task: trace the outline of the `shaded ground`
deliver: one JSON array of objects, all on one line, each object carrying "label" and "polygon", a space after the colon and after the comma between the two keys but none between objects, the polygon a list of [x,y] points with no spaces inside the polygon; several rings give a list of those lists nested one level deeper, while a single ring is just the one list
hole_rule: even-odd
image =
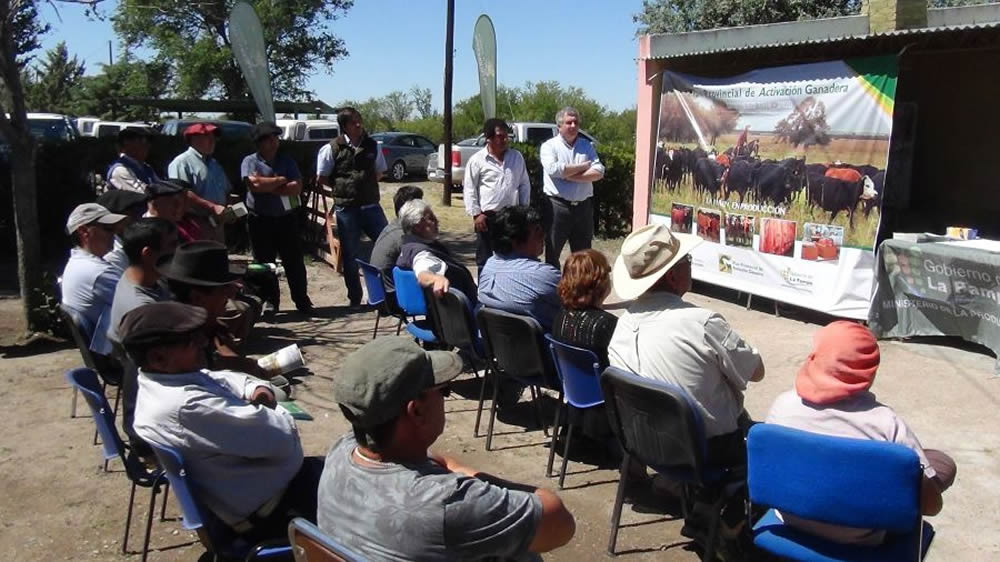
[{"label": "shaded ground", "polygon": [[[68,416],[71,395],[63,373],[81,363],[77,352],[65,345],[34,349],[45,352],[25,356],[21,347],[10,347],[10,334],[19,329],[18,300],[0,298],[0,392],[9,409],[5,429],[0,436],[0,550],[8,560],[123,559],[119,552],[129,483],[115,463],[110,474],[99,471],[99,449],[89,444],[94,427],[82,403],[77,419]],[[986,560],[1000,556],[1000,497],[995,492],[1000,473],[1000,455],[996,433],[1000,400],[1000,378],[992,377],[993,357],[963,348],[925,343],[882,342],[883,364],[874,388],[880,399],[896,408],[928,447],[942,448],[955,456],[959,469],[955,487],[946,495],[943,513],[931,519],[938,532],[929,559]],[[331,388],[343,356],[372,337],[373,313],[348,313],[342,279],[321,263],[309,265],[310,293],[319,310],[316,318],[305,319],[293,313],[280,313],[273,324],[261,325],[250,344],[253,353],[266,353],[296,340],[302,347],[312,374],[298,378],[294,397],[317,419],[298,424],[307,454],[322,455],[347,426],[334,403]],[[733,301],[733,292],[703,287],[686,299],[721,312],[748,340],[759,347],[767,365],[766,380],[752,385],[745,400],[752,417],[762,419],[775,396],[791,387],[796,372],[824,318],[814,314],[782,309],[782,317],[775,317],[769,301],[760,299],[750,311]],[[532,417],[525,402],[497,428],[496,451],[484,452],[484,438],[472,437],[478,385],[466,374],[447,403],[448,425],[436,448],[461,457],[468,464],[514,480],[554,487],[556,481],[543,477],[548,441],[527,422]],[[547,557],[553,560],[591,560],[601,558],[607,543],[610,514],[618,478],[616,470],[573,461],[562,496],[577,517],[577,534],[571,544]],[[624,511],[618,549],[625,560],[697,560],[679,533],[681,524],[659,506],[628,506]],[[193,534],[182,530],[178,521],[154,522],[150,560],[196,560],[202,551]],[[130,547],[139,547],[147,494],[139,492]],[[458,206],[437,213],[455,220],[447,223],[454,230],[463,224]],[[179,512],[171,497],[166,513],[175,518]],[[465,231],[460,237],[471,255],[471,236]],[[612,251],[613,242],[601,246]]]}]

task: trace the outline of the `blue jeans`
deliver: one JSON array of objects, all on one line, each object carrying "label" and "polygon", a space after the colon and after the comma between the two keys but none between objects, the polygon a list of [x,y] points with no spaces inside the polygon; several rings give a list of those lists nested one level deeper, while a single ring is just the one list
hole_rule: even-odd
[{"label": "blue jeans", "polygon": [[338,234],[341,244],[345,284],[348,292],[348,298],[351,303],[360,303],[363,295],[358,266],[355,260],[360,257],[360,248],[362,231],[373,243],[387,224],[387,220],[381,207],[377,204],[366,208],[358,207],[335,207]]}]

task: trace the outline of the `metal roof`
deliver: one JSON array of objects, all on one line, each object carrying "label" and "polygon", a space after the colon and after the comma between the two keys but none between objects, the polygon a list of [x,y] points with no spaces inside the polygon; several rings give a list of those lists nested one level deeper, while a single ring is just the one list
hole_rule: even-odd
[{"label": "metal roof", "polygon": [[[119,98],[118,102],[139,106],[151,107],[168,112],[180,112],[257,113],[257,107],[252,99],[234,100],[207,100],[173,99],[129,98]],[[321,101],[296,102],[274,101],[274,108],[277,113],[306,113],[329,114],[336,113],[337,109]]]},{"label": "metal roof", "polygon": [[836,43],[877,41],[881,38],[896,38],[929,36],[942,33],[987,30],[1000,28],[1000,3],[964,7],[928,9],[928,27],[897,30],[874,34],[869,33],[869,19],[867,15],[861,15],[739,27],[680,33],[648,35],[648,44],[641,47],[641,59],[673,59],[739,51]]}]

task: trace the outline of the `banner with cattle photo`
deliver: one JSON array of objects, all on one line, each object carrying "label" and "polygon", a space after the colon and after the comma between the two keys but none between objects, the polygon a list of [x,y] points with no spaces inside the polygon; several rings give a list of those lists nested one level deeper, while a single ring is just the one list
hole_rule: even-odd
[{"label": "banner with cattle photo", "polygon": [[695,234],[708,241],[693,251],[695,279],[844,317],[867,319],[874,273],[874,246],[880,219],[897,75],[895,57],[875,57],[760,69],[728,78],[708,78],[670,72],[664,73],[651,198],[651,221],[667,223],[676,231]]}]

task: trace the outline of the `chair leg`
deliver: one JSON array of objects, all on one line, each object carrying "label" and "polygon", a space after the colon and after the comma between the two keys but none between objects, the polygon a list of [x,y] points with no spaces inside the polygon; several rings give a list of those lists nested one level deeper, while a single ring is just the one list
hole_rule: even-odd
[{"label": "chair leg", "polygon": [[404,321],[402,317],[400,317],[398,322],[397,324],[396,333],[397,337],[400,334],[402,325]]},{"label": "chair leg", "polygon": [[75,419],[76,415],[77,405],[78,394],[79,390],[75,387],[73,387],[73,393],[71,403],[71,410],[70,417]]},{"label": "chair leg", "polygon": [[491,406],[490,419],[488,427],[486,443],[485,447],[487,451],[490,451],[491,447],[494,424],[496,413],[498,393],[499,393],[500,377],[499,373],[495,373],[494,384]]},{"label": "chair leg", "polygon": [[559,489],[563,489],[565,476],[567,467],[570,447],[574,426],[570,421],[570,412],[569,407],[567,404],[566,422],[565,422],[568,428],[566,439],[564,446],[563,457],[559,481],[558,485]]},{"label": "chair leg", "polygon": [[540,390],[537,386],[529,386],[533,402],[535,406],[535,411],[536,423],[542,430],[544,436],[548,437],[548,427],[544,422],[540,398],[542,394]]},{"label": "chair leg", "polygon": [[117,411],[119,404],[121,396],[121,391],[122,387],[120,382],[119,385],[115,387],[116,389],[115,394],[115,398],[113,408],[113,415],[117,417]]},{"label": "chair leg", "polygon": [[381,317],[381,313],[376,309],[375,314],[376,312],[376,319],[375,326],[373,332],[373,339],[377,338],[379,322]]},{"label": "chair leg", "polygon": [[161,522],[166,520],[165,515],[167,500],[169,496],[169,481],[164,480],[163,499],[161,509],[160,520]]},{"label": "chair leg", "polygon": [[551,435],[550,449],[545,476],[550,478],[552,475],[552,469],[556,444],[556,438],[560,429],[560,416],[563,408],[561,404],[557,409],[554,423],[552,437]]},{"label": "chair leg", "polygon": [[485,392],[489,370],[489,366],[487,365],[483,376],[480,390],[476,421],[474,429],[474,437],[478,438],[481,418],[485,396]]},{"label": "chair leg", "polygon": [[145,562],[147,558],[153,519],[156,507],[156,497],[158,490],[158,486],[154,485],[151,489],[150,504],[149,502],[147,517],[144,541],[142,553],[142,561]]},{"label": "chair leg", "polygon": [[615,555],[615,549],[620,522],[621,513],[629,470],[630,458],[629,454],[625,452],[620,471],[620,478],[613,511],[611,523],[611,532],[608,547],[608,553],[613,556]]},{"label": "chair leg", "polygon": [[130,497],[128,506],[121,552],[123,555],[127,553],[127,545],[129,537],[131,520],[133,511],[134,499],[136,484],[134,480],[131,484]]},{"label": "chair leg", "polygon": [[716,542],[718,538],[720,522],[721,522],[721,510],[727,499],[726,494],[722,493],[720,499],[712,505],[712,517],[709,529],[709,532],[702,559],[705,562],[716,560],[715,559]]}]

